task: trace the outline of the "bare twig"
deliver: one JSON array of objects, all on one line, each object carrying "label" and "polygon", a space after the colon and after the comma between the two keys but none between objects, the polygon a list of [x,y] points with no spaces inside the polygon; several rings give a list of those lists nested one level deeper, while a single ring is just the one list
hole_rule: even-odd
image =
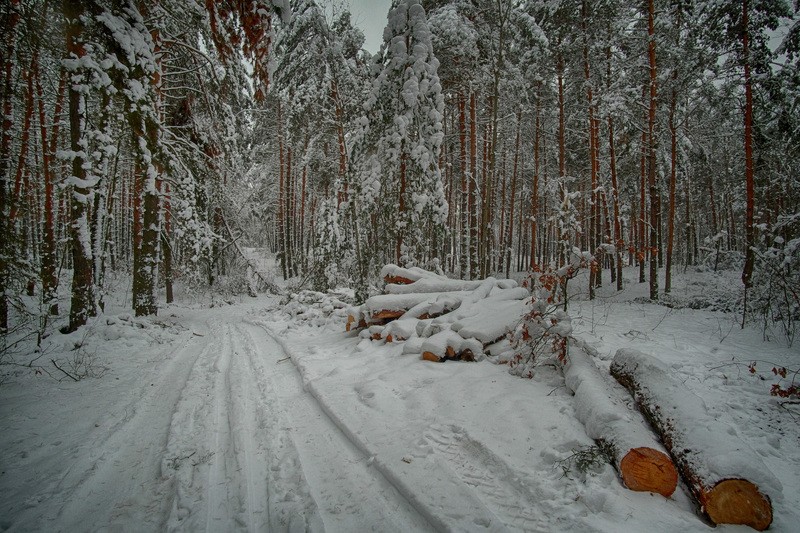
[{"label": "bare twig", "polygon": [[54,359],[51,359],[51,362],[55,367],[57,369],[76,382],[80,380],[59,366]]}]

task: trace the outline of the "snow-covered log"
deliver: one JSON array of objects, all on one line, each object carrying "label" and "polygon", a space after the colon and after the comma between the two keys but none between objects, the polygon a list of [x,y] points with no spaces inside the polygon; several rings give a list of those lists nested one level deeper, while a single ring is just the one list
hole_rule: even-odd
[{"label": "snow-covered log", "polygon": [[691,492],[708,518],[715,524],[743,524],[760,531],[766,529],[772,522],[773,512],[770,496],[775,497],[781,493],[781,485],[752,448],[737,438],[733,429],[717,420],[709,413],[703,400],[688,390],[684,384],[673,378],[668,368],[652,357],[635,350],[621,349],[615,354],[611,367],[611,374],[630,391],[641,411],[660,435]]},{"label": "snow-covered log", "polygon": [[516,327],[525,312],[526,304],[524,300],[529,294],[526,289],[518,288],[501,291],[473,305],[462,313],[456,313],[457,320],[453,324],[451,328],[465,338],[475,338],[486,346],[494,343],[503,338]]},{"label": "snow-covered log", "polygon": [[396,284],[400,285],[409,284],[424,278],[431,278],[448,279],[444,277],[417,267],[404,268],[394,264],[386,264],[381,270],[380,275],[387,284]]},{"label": "snow-covered log", "polygon": [[646,425],[641,416],[629,408],[626,401],[630,401],[626,392],[601,372],[582,348],[573,344],[563,365],[566,386],[575,394],[576,416],[584,425],[589,436],[596,441],[609,447],[612,453],[614,464],[628,488],[635,491],[649,491],[669,497],[677,487],[678,473],[669,456]]},{"label": "snow-covered log", "polygon": [[423,315],[431,315],[451,311],[459,306],[464,298],[471,293],[464,291],[454,291],[456,292],[432,293],[388,294],[372,296],[364,304],[365,313],[369,322],[375,322],[381,320],[389,320],[398,318],[413,310],[412,314],[406,318],[419,318]]}]

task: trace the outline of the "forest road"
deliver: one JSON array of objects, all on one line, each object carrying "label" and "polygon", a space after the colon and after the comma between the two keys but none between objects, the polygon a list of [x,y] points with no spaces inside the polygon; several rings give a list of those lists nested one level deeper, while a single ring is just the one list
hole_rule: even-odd
[{"label": "forest road", "polygon": [[[42,489],[41,502],[5,524],[12,530],[42,529],[69,531],[129,530],[144,531],[420,531],[432,529],[408,501],[381,475],[326,415],[312,395],[304,390],[300,374],[278,343],[264,329],[247,321],[246,311],[228,309],[178,318],[187,331],[167,345],[156,346],[141,376],[134,372],[121,381],[115,403],[104,409],[109,423],[87,425],[84,443]],[[95,400],[84,396],[87,405]]]}]

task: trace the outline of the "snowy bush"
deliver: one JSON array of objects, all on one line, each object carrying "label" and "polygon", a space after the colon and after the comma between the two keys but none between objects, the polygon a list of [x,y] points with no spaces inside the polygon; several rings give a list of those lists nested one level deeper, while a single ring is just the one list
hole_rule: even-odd
[{"label": "snowy bush", "polygon": [[797,217],[791,217],[775,226],[770,236],[765,236],[764,240],[769,237],[770,244],[756,253],[756,268],[754,269],[753,286],[748,297],[748,312],[760,318],[765,337],[774,325],[778,327],[781,334],[785,336],[790,346],[794,341],[800,321],[800,238],[791,239],[787,242],[780,234],[792,224],[798,225]]},{"label": "snowy bush", "polygon": [[565,302],[564,298],[566,283],[577,274],[578,270],[591,262],[591,256],[575,248],[571,252],[571,261],[557,269],[550,267],[544,270],[535,270],[529,279],[532,295],[530,309],[513,333],[513,341],[516,347],[516,355],[509,364],[511,373],[519,376],[531,378],[535,367],[544,359],[555,356],[563,360],[567,354],[567,340],[572,331],[571,319],[564,308]]}]

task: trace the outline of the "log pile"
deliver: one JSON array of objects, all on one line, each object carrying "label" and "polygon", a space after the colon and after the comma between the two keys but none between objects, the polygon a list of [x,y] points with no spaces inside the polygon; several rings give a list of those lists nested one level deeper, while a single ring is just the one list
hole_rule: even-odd
[{"label": "log pile", "polygon": [[668,368],[652,357],[634,350],[620,349],[615,355],[610,372],[633,396],[638,407],[659,434],[663,443],[672,456],[687,486],[703,512],[715,524],[743,524],[760,531],[766,529],[772,522],[773,512],[769,495],[781,492],[781,484],[763,463],[756,452],[737,437],[732,429],[709,414],[705,403],[682,383],[674,378]]},{"label": "log pile", "polygon": [[402,268],[391,264],[384,267],[381,274],[386,284],[384,293],[369,298],[363,305],[348,309],[346,331],[362,330],[361,335],[377,341],[393,342],[407,341],[404,353],[418,353],[422,359],[435,362],[452,360],[475,361],[481,359],[497,341],[504,340],[520,321],[525,310],[525,299],[529,297],[529,292],[514,281],[491,278],[471,281],[455,280],[418,268]]}]

